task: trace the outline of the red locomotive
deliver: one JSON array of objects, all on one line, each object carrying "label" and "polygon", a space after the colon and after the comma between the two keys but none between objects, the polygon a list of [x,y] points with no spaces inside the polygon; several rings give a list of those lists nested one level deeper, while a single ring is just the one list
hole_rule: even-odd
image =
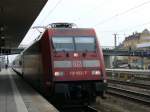
[{"label": "red locomotive", "polygon": [[29,47],[23,51],[13,63],[14,66],[13,69],[20,73],[31,85],[37,89],[42,93],[50,98],[50,99],[61,100],[67,99],[67,101],[73,101],[78,100],[87,101],[91,101],[95,99],[97,95],[103,95],[106,89],[107,83],[107,79],[104,64],[103,54],[98,42],[94,29],[82,28],[72,28],[72,24],[68,23],[53,23],[50,28],[47,28],[38,40],[37,40]]}]

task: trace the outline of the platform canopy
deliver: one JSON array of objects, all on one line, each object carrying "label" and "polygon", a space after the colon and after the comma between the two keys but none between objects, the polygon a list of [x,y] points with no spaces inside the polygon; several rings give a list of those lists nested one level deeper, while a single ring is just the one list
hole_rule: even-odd
[{"label": "platform canopy", "polygon": [[24,37],[27,32],[34,21],[44,6],[46,4],[47,0],[0,0],[0,47],[17,47],[21,41]]}]

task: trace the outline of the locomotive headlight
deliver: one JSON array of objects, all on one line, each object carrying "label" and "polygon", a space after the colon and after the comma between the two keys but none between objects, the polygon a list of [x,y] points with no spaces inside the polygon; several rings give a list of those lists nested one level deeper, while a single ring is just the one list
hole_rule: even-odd
[{"label": "locomotive headlight", "polygon": [[78,57],[80,55],[77,53],[72,54],[75,56],[73,57]]},{"label": "locomotive headlight", "polygon": [[55,72],[54,75],[57,76],[63,76],[64,74],[64,72]]},{"label": "locomotive headlight", "polygon": [[104,83],[107,83],[107,80],[103,80]]},{"label": "locomotive headlight", "polygon": [[98,70],[93,70],[92,73],[92,75],[100,75],[102,73]]}]

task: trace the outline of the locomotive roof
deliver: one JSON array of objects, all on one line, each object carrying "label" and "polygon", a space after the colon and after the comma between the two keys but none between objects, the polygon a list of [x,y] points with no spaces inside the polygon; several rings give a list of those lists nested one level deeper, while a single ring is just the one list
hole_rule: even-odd
[{"label": "locomotive roof", "polygon": [[93,36],[95,35],[95,30],[92,28],[46,28],[46,30],[39,35],[38,38],[37,38],[32,42],[34,43],[32,43],[26,48],[21,52],[23,53],[29,48],[31,47],[29,46],[33,46],[32,45],[40,40],[45,32],[49,31],[53,31],[54,36],[56,34],[58,35],[56,36],[62,35],[63,32],[67,32],[66,35],[68,36],[75,35],[79,36],[77,35]]},{"label": "locomotive roof", "polygon": [[60,35],[72,36],[70,35],[82,36],[80,35],[89,36],[94,36],[95,34],[95,30],[92,28],[50,28],[46,31],[51,32],[52,30],[53,34],[53,35],[62,36]]}]

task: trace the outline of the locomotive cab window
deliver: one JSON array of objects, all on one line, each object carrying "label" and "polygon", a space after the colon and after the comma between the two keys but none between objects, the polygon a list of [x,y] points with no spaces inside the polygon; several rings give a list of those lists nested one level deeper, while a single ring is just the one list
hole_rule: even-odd
[{"label": "locomotive cab window", "polygon": [[96,46],[95,37],[54,37],[52,38],[53,46],[55,51],[93,51],[91,52],[96,51]]},{"label": "locomotive cab window", "polygon": [[52,39],[55,51],[73,51],[74,49],[73,41],[73,37],[53,37]]},{"label": "locomotive cab window", "polygon": [[96,49],[96,45],[95,38],[93,37],[76,37],[75,40],[76,51],[95,51]]}]

